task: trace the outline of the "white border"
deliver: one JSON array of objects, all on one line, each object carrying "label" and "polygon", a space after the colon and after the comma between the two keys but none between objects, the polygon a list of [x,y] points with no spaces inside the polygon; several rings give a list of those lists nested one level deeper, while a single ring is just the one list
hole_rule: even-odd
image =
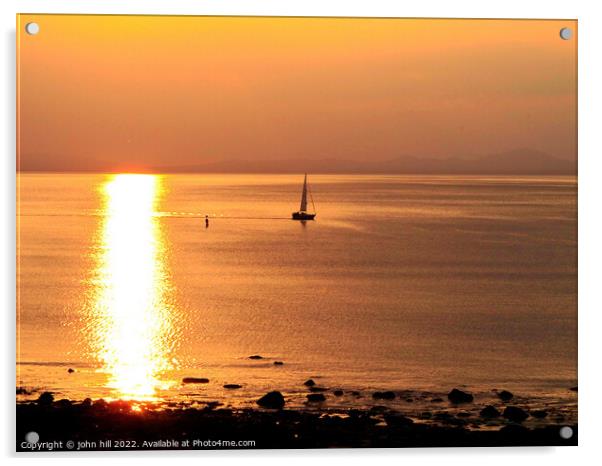
[{"label": "white border", "polygon": [[[583,0],[547,1],[501,0],[495,2],[468,0],[424,0],[420,1],[350,0],[163,0],[159,1],[113,0],[89,0],[77,2],[73,0],[3,0],[0,4],[2,15],[2,65],[0,74],[3,108],[0,117],[1,140],[5,142],[1,168],[1,181],[3,227],[0,231],[2,262],[0,285],[4,306],[2,315],[4,319],[2,344],[3,358],[2,397],[5,415],[0,428],[3,454],[14,462],[14,385],[15,235],[15,121],[14,34],[16,13],[87,13],[324,16],[532,18],[579,19],[579,346],[579,425],[580,446],[576,448],[553,448],[360,450],[205,452],[161,452],[127,455],[127,462],[163,463],[171,459],[252,464],[298,464],[330,462],[361,464],[374,460],[395,463],[402,461],[425,464],[445,464],[481,465],[485,460],[492,465],[502,465],[541,462],[549,466],[573,463],[592,463],[600,457],[597,446],[601,422],[597,415],[602,401],[602,376],[597,356],[601,354],[602,304],[598,290],[602,281],[600,274],[602,226],[601,216],[602,190],[601,98],[602,68],[600,62],[602,39],[602,19],[599,2]],[[90,463],[105,464],[107,456],[123,458],[122,454],[44,455],[44,462],[80,461],[84,455]],[[36,460],[27,456],[25,463]]]},{"label": "white border", "polygon": [[579,5],[586,2],[570,2],[554,0],[542,2],[509,0],[493,5],[489,2],[467,1],[462,0],[446,1],[445,0],[412,2],[377,0],[364,1],[350,0],[208,0],[137,1],[95,0],[77,3],[70,0],[43,1],[39,0],[23,0],[14,2],[21,13],[82,13],[167,14],[174,15],[178,14],[231,15],[312,16],[378,16],[405,17],[475,17],[480,18],[503,17],[575,19],[581,9]]}]

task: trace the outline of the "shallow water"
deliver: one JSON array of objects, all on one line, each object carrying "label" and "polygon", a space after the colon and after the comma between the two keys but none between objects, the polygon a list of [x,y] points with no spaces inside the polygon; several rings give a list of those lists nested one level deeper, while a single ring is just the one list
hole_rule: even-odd
[{"label": "shallow water", "polygon": [[[123,398],[172,401],[219,400],[234,406],[248,405],[267,390],[280,389],[295,406],[304,402],[306,390],[301,382],[311,377],[321,386],[363,391],[379,389],[413,390],[415,399],[462,385],[487,401],[493,388],[506,388],[545,404],[576,404],[576,395],[567,388],[577,385],[577,292],[576,179],[567,177],[347,176],[309,176],[318,213],[316,221],[304,224],[289,220],[290,212],[298,208],[302,178],[288,175],[112,175],[20,174],[17,384],[71,398]],[[327,401],[332,406],[373,405],[370,397],[345,396]],[[209,384],[181,385],[181,378],[209,377]],[[224,390],[224,383],[242,384],[240,390]],[[265,359],[248,360],[257,353]]]}]

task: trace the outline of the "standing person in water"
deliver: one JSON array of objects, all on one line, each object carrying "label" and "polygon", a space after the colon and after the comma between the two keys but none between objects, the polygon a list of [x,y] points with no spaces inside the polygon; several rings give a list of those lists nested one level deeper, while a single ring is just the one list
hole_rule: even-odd
[{"label": "standing person in water", "polygon": [[205,225],[207,229],[209,226],[209,219],[207,214],[205,217]]}]

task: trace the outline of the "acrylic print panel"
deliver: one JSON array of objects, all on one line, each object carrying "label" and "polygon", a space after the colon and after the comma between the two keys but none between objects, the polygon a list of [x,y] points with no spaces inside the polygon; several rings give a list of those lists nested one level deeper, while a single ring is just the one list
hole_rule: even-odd
[{"label": "acrylic print panel", "polygon": [[18,245],[17,450],[59,450],[566,445],[577,444],[577,334],[576,21],[566,20],[509,20],[27,15],[18,16]]}]

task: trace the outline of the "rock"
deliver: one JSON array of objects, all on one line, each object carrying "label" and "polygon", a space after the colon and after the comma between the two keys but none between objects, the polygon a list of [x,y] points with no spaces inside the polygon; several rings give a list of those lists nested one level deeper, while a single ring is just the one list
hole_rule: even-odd
[{"label": "rock", "polygon": [[242,388],[242,385],[236,384],[225,384],[223,387],[226,389],[237,389]]},{"label": "rock", "polygon": [[512,393],[506,390],[502,390],[502,391],[498,393],[498,397],[503,401],[506,402],[511,400],[514,396]]},{"label": "rock", "polygon": [[410,426],[415,422],[413,420],[403,415],[398,413],[388,414],[384,416],[386,422],[389,427],[399,427]]},{"label": "rock", "polygon": [[374,398],[372,399],[378,399],[391,400],[395,399],[395,393],[392,391],[388,391],[380,392],[378,391],[373,393],[372,397]]},{"label": "rock", "polygon": [[406,399],[405,401],[409,403],[412,403],[414,400],[411,398],[406,398]]},{"label": "rock", "polygon": [[327,399],[326,398],[322,393],[315,393],[311,394],[308,394],[307,397],[308,402],[323,402]]},{"label": "rock", "polygon": [[444,423],[451,426],[459,427],[463,427],[467,425],[468,421],[464,419],[460,418],[450,417],[449,419],[442,421]]},{"label": "rock", "polygon": [[312,392],[324,392],[328,390],[328,389],[324,387],[312,386],[310,388],[311,393]]},{"label": "rock", "polygon": [[513,406],[509,406],[505,408],[503,413],[503,417],[513,422],[520,423],[529,417],[529,414],[521,408]]},{"label": "rock", "polygon": [[37,401],[39,405],[44,406],[49,406],[53,404],[54,398],[53,394],[50,392],[43,392],[39,397]]},{"label": "rock", "polygon": [[248,359],[255,360],[259,360],[263,359],[263,357],[259,355],[252,355],[248,357]]},{"label": "rock", "polygon": [[375,415],[379,415],[387,412],[390,411],[390,408],[385,406],[378,405],[370,408],[369,413],[369,414],[373,416]]},{"label": "rock", "polygon": [[356,397],[361,397],[361,393],[358,391],[351,391],[350,394]]},{"label": "rock", "polygon": [[436,403],[440,403],[444,401],[442,398],[438,397],[431,399],[431,402]]},{"label": "rock", "polygon": [[55,403],[58,407],[65,408],[69,408],[72,406],[72,402],[68,399],[60,399]]},{"label": "rock", "polygon": [[108,407],[108,403],[103,399],[102,398],[93,402],[93,406],[98,409],[105,409]]},{"label": "rock", "polygon": [[489,405],[488,405],[480,411],[480,416],[484,418],[496,418],[500,416],[500,411],[493,406]]},{"label": "rock", "polygon": [[343,396],[344,393],[343,390],[338,389],[333,391],[333,394],[338,397]]},{"label": "rock", "polygon": [[218,407],[222,405],[223,404],[217,401],[209,401],[211,402],[206,402],[206,406],[205,406],[204,410],[211,411]]},{"label": "rock", "polygon": [[444,412],[439,412],[435,413],[434,418],[434,419],[439,420],[448,420],[452,418],[452,415],[448,412],[442,411]]},{"label": "rock", "polygon": [[502,433],[507,436],[518,438],[524,437],[529,431],[526,427],[516,424],[510,424],[505,426],[500,429],[500,433]]},{"label": "rock", "polygon": [[464,418],[471,417],[472,414],[470,412],[462,411],[457,413],[456,416],[460,418]]},{"label": "rock", "polygon": [[186,377],[182,379],[182,382],[185,384],[208,383],[209,383],[209,379],[207,378],[206,378]]},{"label": "rock", "polygon": [[531,412],[530,411],[531,416],[538,419],[542,419],[548,416],[548,412],[544,410],[536,410]]},{"label": "rock", "polygon": [[87,398],[83,400],[81,404],[83,407],[88,408],[92,406],[92,400],[89,398]]},{"label": "rock", "polygon": [[265,408],[277,409],[281,409],[285,406],[285,401],[283,395],[278,391],[271,391],[256,401],[258,405]]},{"label": "rock", "polygon": [[462,391],[458,389],[454,388],[448,395],[449,401],[455,404],[464,403],[468,403],[473,402],[474,398],[472,394]]},{"label": "rock", "polygon": [[73,373],[76,371],[72,368],[70,368],[66,371],[69,373]]},{"label": "rock", "polygon": [[306,386],[311,387],[315,385],[315,384],[314,380],[310,379],[309,379],[304,382],[305,387]]},{"label": "rock", "polygon": [[115,412],[123,413],[126,412],[130,412],[132,408],[132,404],[130,401],[126,400],[114,400],[109,403],[108,406],[109,409]]},{"label": "rock", "polygon": [[278,365],[279,366],[284,364],[284,362],[282,361],[274,361],[273,363],[274,365]]}]

